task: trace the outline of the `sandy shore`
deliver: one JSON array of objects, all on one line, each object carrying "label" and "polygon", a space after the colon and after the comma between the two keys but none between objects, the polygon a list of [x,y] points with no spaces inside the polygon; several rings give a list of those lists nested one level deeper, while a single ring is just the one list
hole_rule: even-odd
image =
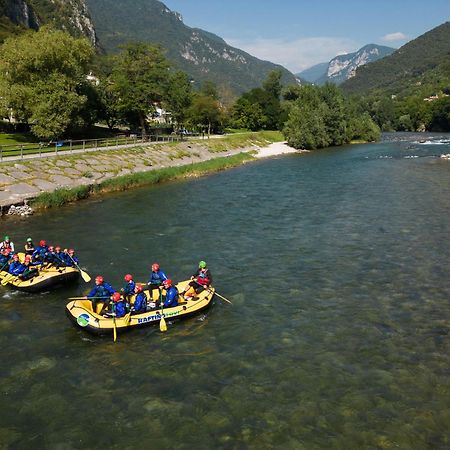
[{"label": "sandy shore", "polygon": [[296,150],[295,148],[288,146],[286,142],[275,142],[264,148],[260,148],[255,156],[258,158],[262,158],[292,153],[300,153],[306,150]]}]

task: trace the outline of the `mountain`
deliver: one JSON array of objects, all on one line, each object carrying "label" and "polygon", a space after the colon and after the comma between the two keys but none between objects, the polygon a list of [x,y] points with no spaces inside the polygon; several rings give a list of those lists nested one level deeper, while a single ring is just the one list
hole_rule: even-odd
[{"label": "mountain", "polygon": [[438,87],[440,79],[444,83],[450,76],[450,22],[447,22],[409,42],[390,55],[383,59],[359,68],[353,78],[343,83],[342,87],[347,93],[360,94],[381,91],[392,94],[410,93],[427,83],[436,83]]},{"label": "mountain", "polygon": [[159,1],[155,0],[87,0],[101,47],[108,53],[117,51],[118,46],[128,41],[139,41],[159,44],[167,50],[166,56],[180,69],[188,73],[198,85],[206,79],[215,82],[224,91],[236,95],[260,85],[271,70],[280,69],[283,74],[282,81],[286,84],[297,83],[294,75],[281,66],[265,61],[260,60],[239,49],[230,46],[221,38],[207,31],[190,27],[184,24],[181,15],[172,11]]},{"label": "mountain", "polygon": [[354,76],[357,68],[385,57],[396,50],[389,47],[373,44],[369,44],[355,52],[347,54],[339,55],[334,58],[328,63],[321,63],[303,71],[297,75],[315,84],[323,85],[327,82],[331,82],[336,84],[340,84]]},{"label": "mountain", "polygon": [[85,0],[0,0],[0,42],[12,34],[16,34],[27,29],[36,29],[45,24],[51,24],[56,27],[63,29],[75,36],[86,36],[96,46],[97,40],[93,24],[89,15]]},{"label": "mountain", "polygon": [[296,76],[308,82],[313,83],[327,73],[327,71],[329,63],[325,62],[326,63],[320,63],[315,65],[296,74]]}]

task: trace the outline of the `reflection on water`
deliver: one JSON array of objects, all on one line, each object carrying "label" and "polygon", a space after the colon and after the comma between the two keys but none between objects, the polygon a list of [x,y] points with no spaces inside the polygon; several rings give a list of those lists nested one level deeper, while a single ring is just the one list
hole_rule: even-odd
[{"label": "reflection on water", "polygon": [[[233,301],[233,307],[217,299],[207,314],[182,322],[168,323],[169,331],[162,335],[156,326],[120,335],[118,342],[96,338],[73,328],[63,312],[67,297],[85,294],[89,287],[82,282],[47,294],[23,295],[1,288],[0,340],[2,360],[1,395],[0,441],[5,448],[152,448],[156,449],[375,448],[447,448],[449,437],[450,410],[448,391],[449,344],[448,339],[450,285],[448,281],[450,218],[450,163],[437,158],[437,145],[417,144],[417,136],[395,135],[383,143],[334,149],[263,161],[194,181],[173,183],[93,200],[27,219],[3,220],[2,225],[17,242],[31,236],[74,247],[91,276],[101,273],[117,288],[128,271],[144,281],[154,260],[176,280],[190,276],[199,258],[209,261],[219,292]],[[438,152],[450,153],[444,144]]]}]

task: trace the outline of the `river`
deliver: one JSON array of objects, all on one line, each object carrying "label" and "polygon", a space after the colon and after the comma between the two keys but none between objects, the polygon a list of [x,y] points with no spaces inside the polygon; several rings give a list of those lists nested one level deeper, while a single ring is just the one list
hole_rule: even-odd
[{"label": "river", "polygon": [[448,449],[450,438],[449,366],[450,162],[437,157],[450,151],[450,135],[385,135],[381,143],[343,147],[258,161],[237,168],[194,180],[180,181],[92,199],[24,219],[3,219],[0,228],[20,246],[28,236],[75,248],[84,268],[93,276],[101,273],[113,286],[121,287],[124,273],[132,273],[137,280],[146,280],[154,260],[176,281],[189,277],[200,259],[208,261],[218,292],[233,302],[232,306],[218,299],[206,314],[181,322],[168,323],[168,331],[162,335],[157,327],[122,333],[115,344],[112,337],[96,338],[74,328],[63,312],[69,296],[83,295],[92,287],[80,281],[67,287],[40,294],[20,294],[0,286],[1,315],[0,320],[1,389],[0,448],[39,448],[72,449],[92,448],[137,449],[362,449]]}]

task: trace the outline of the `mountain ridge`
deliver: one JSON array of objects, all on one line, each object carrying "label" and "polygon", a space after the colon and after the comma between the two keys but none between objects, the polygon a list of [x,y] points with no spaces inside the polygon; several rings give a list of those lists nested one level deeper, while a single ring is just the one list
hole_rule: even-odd
[{"label": "mountain ridge", "polygon": [[376,44],[367,44],[356,51],[334,57],[327,63],[320,63],[295,75],[308,80],[312,83],[322,85],[327,82],[331,82],[339,85],[345,81],[355,76],[356,71],[359,67],[378,60],[385,57],[396,50],[393,48]]},{"label": "mountain ridge", "polygon": [[356,94],[367,93],[378,90],[382,90],[393,95],[415,84],[419,87],[422,78],[432,71],[437,71],[436,77],[441,73],[448,76],[448,69],[443,65],[449,61],[450,51],[450,22],[445,22],[404,45],[387,57],[357,69],[355,77],[343,83],[342,87],[347,93]]}]

